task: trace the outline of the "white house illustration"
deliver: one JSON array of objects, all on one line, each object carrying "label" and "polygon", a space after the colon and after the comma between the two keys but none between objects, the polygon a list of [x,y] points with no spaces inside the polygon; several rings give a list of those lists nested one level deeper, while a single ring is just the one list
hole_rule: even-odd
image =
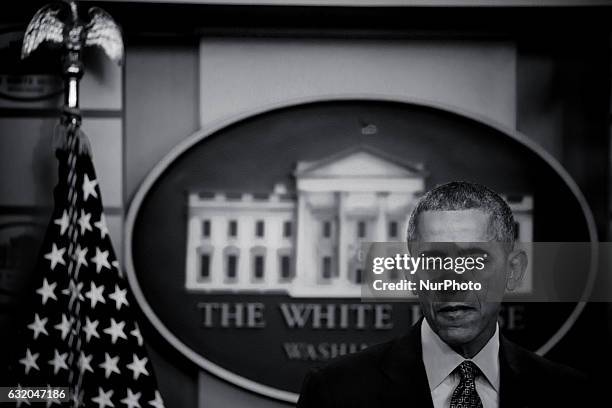
[{"label": "white house illustration", "polygon": [[[277,184],[270,193],[191,192],[188,196],[188,213],[186,267],[186,289],[194,291],[233,293],[286,293],[293,297],[360,297],[363,277],[362,262],[356,257],[362,242],[404,241],[408,217],[418,197],[424,191],[426,173],[422,165],[402,161],[367,146],[358,146],[319,160],[298,162],[295,169],[295,192],[289,193],[285,185]],[[530,242],[532,235],[532,199],[527,195],[509,200],[519,226],[519,241]]]}]

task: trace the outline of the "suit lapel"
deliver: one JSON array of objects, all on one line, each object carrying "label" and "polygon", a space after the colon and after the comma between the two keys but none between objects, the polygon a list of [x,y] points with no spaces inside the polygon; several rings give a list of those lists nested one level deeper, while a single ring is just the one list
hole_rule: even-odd
[{"label": "suit lapel", "polygon": [[514,345],[504,337],[500,335],[500,408],[528,408],[528,402],[525,397],[527,384],[523,384],[520,373],[521,373],[517,357],[518,355]]},{"label": "suit lapel", "polygon": [[383,407],[395,407],[399,406],[433,408],[433,404],[422,357],[420,329],[420,323],[412,326],[406,335],[396,340],[381,360],[381,368],[385,375],[383,382],[381,401]]}]

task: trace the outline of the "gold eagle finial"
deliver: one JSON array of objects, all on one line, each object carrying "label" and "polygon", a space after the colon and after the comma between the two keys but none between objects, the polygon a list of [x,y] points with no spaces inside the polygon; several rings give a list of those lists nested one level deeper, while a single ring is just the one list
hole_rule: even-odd
[{"label": "gold eagle finial", "polygon": [[80,52],[84,47],[93,46],[98,46],[107,54],[110,59],[119,64],[123,61],[124,51],[123,40],[120,28],[107,12],[97,7],[93,7],[88,10],[89,22],[85,24],[78,16],[77,7],[74,1],[45,5],[36,12],[27,27],[24,37],[21,58],[26,58],[43,43],[48,43],[57,47],[64,47],[67,51]]}]

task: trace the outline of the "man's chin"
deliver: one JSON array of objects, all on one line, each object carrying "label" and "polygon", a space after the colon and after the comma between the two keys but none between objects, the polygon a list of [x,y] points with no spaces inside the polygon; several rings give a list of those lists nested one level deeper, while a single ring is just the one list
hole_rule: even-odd
[{"label": "man's chin", "polygon": [[439,326],[438,329],[438,335],[444,342],[450,346],[458,346],[467,344],[474,340],[477,335],[477,330],[470,326],[466,327],[462,327],[454,326],[449,327]]},{"label": "man's chin", "polygon": [[447,313],[437,313],[435,316],[437,330],[439,337],[448,344],[453,345],[469,343],[477,336],[479,332],[478,328],[479,324],[480,314],[474,310],[468,310],[470,311]]}]

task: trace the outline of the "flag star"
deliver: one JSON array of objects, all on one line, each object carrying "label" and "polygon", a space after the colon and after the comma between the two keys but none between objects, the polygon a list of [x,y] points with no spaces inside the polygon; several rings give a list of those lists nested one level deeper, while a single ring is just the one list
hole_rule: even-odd
[{"label": "flag star", "polygon": [[122,289],[120,290],[118,285],[115,285],[115,291],[109,295],[107,296],[111,299],[115,301],[117,310],[120,310],[121,306],[124,305],[128,306],[128,302],[126,298],[127,293],[127,289]]},{"label": "flag star", "polygon": [[119,360],[119,356],[118,356],[111,358],[109,354],[105,352],[105,361],[98,366],[102,368],[105,370],[105,378],[108,379],[113,372],[120,375],[120,371],[118,367]]},{"label": "flag star", "polygon": [[129,387],[127,391],[126,397],[123,399],[119,401],[124,404],[129,408],[141,408],[139,401],[141,394],[140,392],[136,393],[133,393]]},{"label": "flag star", "polygon": [[26,405],[31,406],[30,401],[27,399],[18,399],[16,403],[16,407],[18,408],[21,407],[22,404],[28,404]]},{"label": "flag star", "polygon": [[145,366],[149,358],[145,357],[139,360],[135,353],[133,355],[133,362],[125,366],[133,372],[133,380],[137,380],[140,374],[146,375],[150,375]]},{"label": "flag star", "polygon": [[54,282],[52,283],[50,285],[45,277],[43,281],[43,286],[37,290],[36,289],[36,293],[40,294],[42,297],[42,304],[45,305],[48,299],[51,298],[55,300],[57,300],[57,298],[54,292],[55,288],[58,284]]},{"label": "flag star", "polygon": [[97,192],[96,191],[96,187],[98,183],[96,179],[90,180],[87,174],[85,174],[82,189],[83,189],[84,201],[87,201],[90,195],[94,197],[94,198],[98,198]]},{"label": "flag star", "polygon": [[[16,404],[17,407],[20,407],[23,402],[29,406],[31,405],[29,400],[26,398],[22,399],[17,399]],[[23,388],[19,383],[17,386],[17,389],[21,391]]]},{"label": "flag star", "polygon": [[94,372],[91,366],[91,361],[93,357],[93,355],[87,355],[83,352],[81,350],[80,356],[78,362],[78,366],[80,370],[81,373],[88,371]]},{"label": "flag star", "polygon": [[107,251],[100,251],[100,247],[96,247],[96,253],[95,257],[91,258],[91,261],[95,263],[96,265],[96,272],[99,274],[103,267],[110,269],[111,267],[108,261],[109,252]]},{"label": "flag star", "polygon": [[44,258],[49,260],[51,264],[50,268],[51,268],[52,272],[58,263],[64,265],[65,265],[65,260],[64,262],[63,256],[65,252],[65,248],[58,248],[54,242],[52,246],[51,252],[44,255]]},{"label": "flag star", "polygon": [[155,399],[150,401],[147,403],[155,408],[165,408],[164,405],[163,401],[160,394],[158,390],[155,391]]},{"label": "flag star", "polygon": [[88,266],[87,259],[86,261],[86,256],[88,251],[88,247],[83,248],[82,249],[80,245],[78,245],[76,251],[76,253],[77,265],[81,265]]},{"label": "flag star", "polygon": [[62,314],[62,322],[54,326],[54,328],[61,331],[61,337],[64,341],[66,337],[68,333],[69,333],[72,326],[72,318],[68,319],[67,318],[65,314]]},{"label": "flag star", "polygon": [[47,408],[54,404],[62,405],[59,399],[58,398],[54,398],[52,397],[53,393],[53,388],[49,385],[51,384],[47,384],[47,393],[46,398],[47,396],[46,404]]},{"label": "flag star", "polygon": [[82,294],[83,282],[80,282],[75,286],[73,281],[69,281],[69,287],[62,290],[62,294],[67,295],[65,296],[70,296],[70,302],[74,302],[74,299],[78,298],[79,302],[84,300],[84,298]]},{"label": "flag star", "polygon": [[91,213],[86,213],[82,210],[81,209],[81,214],[79,219],[78,222],[81,229],[81,235],[84,235],[85,231],[92,231],[92,228],[90,222],[91,217]]},{"label": "flag star", "polygon": [[114,345],[119,337],[127,340],[127,336],[125,334],[123,330],[126,323],[122,321],[118,323],[111,317],[111,325],[107,328],[102,331],[110,336],[111,336],[111,341]]},{"label": "flag star", "polygon": [[84,296],[91,300],[90,301],[91,307],[93,310],[98,302],[102,303],[106,303],[106,302],[102,293],[104,290],[104,285],[102,285],[98,287],[92,282],[90,282],[90,291],[86,292]]},{"label": "flag star", "polygon": [[69,224],[68,214],[67,213],[65,209],[62,214],[61,218],[57,219],[54,220],[54,224],[58,225],[60,228],[60,236],[61,236],[65,233],[68,228]]},{"label": "flag star", "polygon": [[86,317],[86,321],[85,326],[83,329],[86,335],[86,341],[88,344],[92,336],[93,337],[100,338],[98,333],[97,331],[97,327],[99,323],[97,319],[92,322],[89,318],[90,317]]},{"label": "flag star", "polygon": [[68,367],[66,363],[66,359],[69,353],[65,353],[59,354],[58,349],[54,349],[54,358],[47,363],[50,363],[48,364],[53,366],[53,371],[55,376],[61,369],[65,369],[68,370]]},{"label": "flag star", "polygon": [[32,330],[33,330],[33,338],[36,340],[39,334],[44,333],[42,334],[48,335],[48,333],[45,327],[46,324],[48,320],[48,318],[39,319],[41,318],[39,316],[36,312],[34,321],[26,327]]},{"label": "flag star", "polygon": [[100,217],[99,221],[98,221],[93,224],[99,229],[101,237],[101,239],[102,239],[106,238],[104,237],[109,234],[109,232],[104,214],[101,214]]},{"label": "flag star", "polygon": [[98,396],[91,399],[91,401],[97,404],[99,408],[105,408],[106,406],[113,407],[114,407],[114,404],[113,404],[111,399],[113,394],[114,393],[112,389],[106,392],[100,387],[98,387]]},{"label": "flag star", "polygon": [[16,407],[18,408],[21,407],[22,404],[28,404],[26,405],[31,406],[30,401],[27,399],[18,399],[16,403]]},{"label": "flag star", "polygon": [[24,365],[26,375],[27,375],[32,367],[36,370],[40,370],[36,362],[37,358],[39,357],[39,353],[35,353],[33,354],[31,353],[29,348],[27,348],[25,357],[19,360],[20,363]]},{"label": "flag star", "polygon": [[142,346],[143,342],[143,339],[138,326],[139,325],[135,324],[135,328],[129,333],[136,337],[139,346]]}]

